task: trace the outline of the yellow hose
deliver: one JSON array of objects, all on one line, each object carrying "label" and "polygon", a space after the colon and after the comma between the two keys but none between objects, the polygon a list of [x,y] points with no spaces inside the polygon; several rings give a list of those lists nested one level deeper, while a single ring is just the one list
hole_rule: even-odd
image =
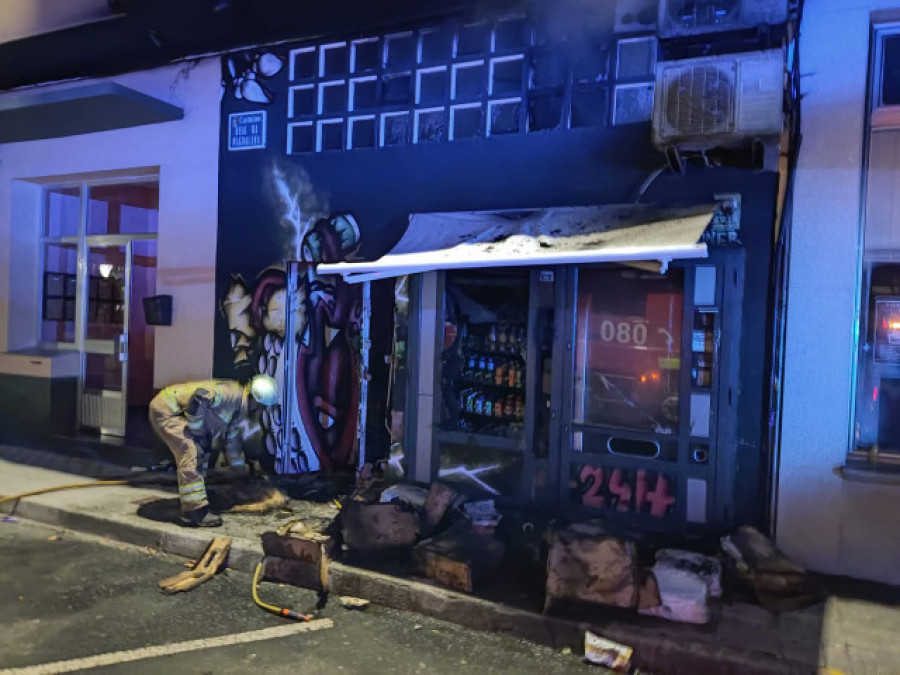
[{"label": "yellow hose", "polygon": [[253,578],[252,587],[252,596],[256,604],[265,610],[284,617],[306,622],[310,621],[313,617],[297,612],[297,611],[279,607],[265,603],[259,598],[257,590],[258,586],[260,573],[263,566],[262,560],[256,567]]},{"label": "yellow hose", "polygon": [[75,483],[45,488],[41,489],[9,496],[0,497],[0,504],[18,500],[24,498],[63,490],[112,485],[121,485],[128,484],[129,480],[104,480],[100,481]]},{"label": "yellow hose", "polygon": [[8,496],[0,496],[0,505],[9,502],[18,500],[24,498],[64,490],[113,485],[130,485],[137,484],[134,478],[127,479],[101,480],[89,482],[81,482],[50,487]]}]

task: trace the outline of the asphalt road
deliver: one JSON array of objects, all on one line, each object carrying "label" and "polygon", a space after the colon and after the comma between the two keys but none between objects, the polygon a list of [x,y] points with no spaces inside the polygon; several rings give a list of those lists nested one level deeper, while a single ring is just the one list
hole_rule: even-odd
[{"label": "asphalt road", "polygon": [[[0,522],[0,674],[21,668],[61,662],[65,665],[30,672],[79,672],[139,675],[155,673],[244,674],[252,672],[317,674],[322,673],[372,674],[385,673],[602,673],[602,669],[584,664],[578,657],[510,637],[477,632],[416,614],[372,606],[363,611],[345,610],[333,598],[317,616],[332,618],[334,627],[273,638],[259,631],[292,624],[255,606],[251,597],[251,576],[226,570],[193,591],[170,596],[159,593],[156,582],[185,569],[183,559],[25,521]],[[259,595],[273,604],[311,611],[316,600],[313,592],[264,582]],[[158,656],[88,668],[71,660],[161,646]],[[225,636],[224,645],[192,645],[191,650],[176,654],[174,644]]]}]

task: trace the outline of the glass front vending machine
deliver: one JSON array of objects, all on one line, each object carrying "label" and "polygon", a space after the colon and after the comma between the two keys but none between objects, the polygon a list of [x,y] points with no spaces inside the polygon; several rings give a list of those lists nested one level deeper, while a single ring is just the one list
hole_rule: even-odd
[{"label": "glass front vending machine", "polygon": [[419,341],[418,368],[433,371],[417,379],[420,390],[433,382],[429,397],[418,396],[418,402],[433,401],[433,410],[416,412],[415,424],[429,426],[430,433],[417,433],[416,458],[428,454],[429,480],[440,480],[473,497],[490,498],[501,504],[525,506],[572,518],[610,517],[649,529],[713,531],[728,527],[735,463],[739,317],[743,276],[742,251],[710,251],[710,258],[673,263],[663,272],[656,262],[442,271],[418,275],[419,307],[434,310],[419,312]]}]

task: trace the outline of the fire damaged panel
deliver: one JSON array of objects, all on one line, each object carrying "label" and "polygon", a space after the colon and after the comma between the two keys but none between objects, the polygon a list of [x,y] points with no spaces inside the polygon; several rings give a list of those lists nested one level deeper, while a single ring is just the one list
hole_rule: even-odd
[{"label": "fire damaged panel", "polygon": [[513,134],[519,132],[520,128],[520,111],[522,103],[521,99],[507,99],[509,100],[494,101],[488,102],[489,118],[489,135]]},{"label": "fire damaged panel", "polygon": [[561,123],[563,100],[562,94],[551,94],[542,96],[534,96],[529,97],[528,106],[528,130],[535,131],[555,129],[559,127]]}]

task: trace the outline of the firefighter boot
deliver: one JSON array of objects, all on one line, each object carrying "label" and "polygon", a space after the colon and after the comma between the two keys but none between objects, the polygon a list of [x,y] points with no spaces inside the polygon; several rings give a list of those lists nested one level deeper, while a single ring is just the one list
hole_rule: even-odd
[{"label": "firefighter boot", "polygon": [[209,511],[208,507],[201,508],[183,512],[177,523],[185,527],[220,527],[223,523],[221,517]]}]

